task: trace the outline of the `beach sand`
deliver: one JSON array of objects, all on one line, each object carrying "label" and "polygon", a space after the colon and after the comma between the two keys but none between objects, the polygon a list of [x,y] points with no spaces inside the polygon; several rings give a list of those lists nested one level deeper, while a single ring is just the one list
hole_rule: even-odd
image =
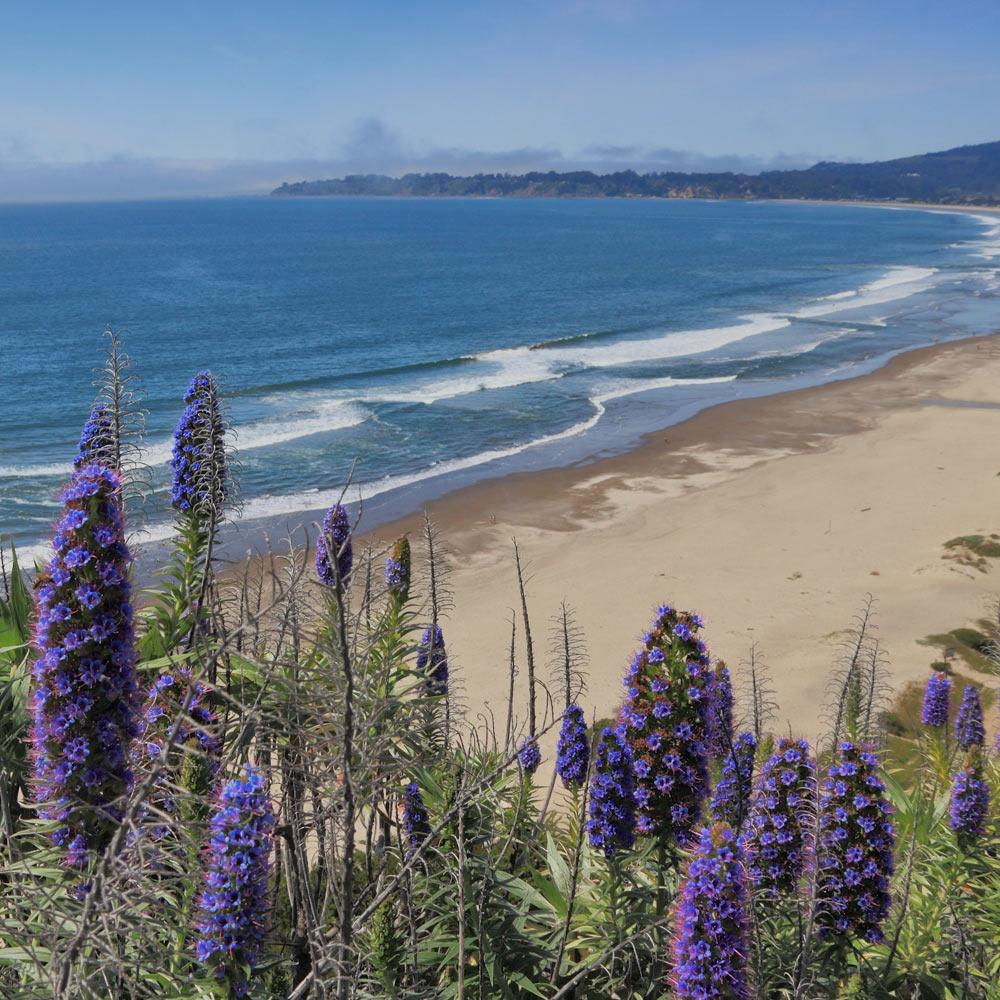
[{"label": "beach sand", "polygon": [[[648,437],[643,447],[581,467],[511,476],[458,491],[428,505],[446,548],[454,606],[443,623],[455,680],[471,718],[490,709],[502,723],[505,707],[510,613],[518,604],[511,541],[516,536],[528,574],[528,597],[540,676],[550,679],[549,620],[564,599],[574,608],[589,652],[588,689],[582,702],[588,715],[609,716],[620,702],[622,670],[659,601],[699,612],[707,622],[703,635],[713,654],[738,668],[753,644],[770,669],[778,707],[773,728],[811,737],[821,731],[825,696],[840,641],[869,594],[874,595],[879,636],[896,685],[925,676],[936,652],[919,642],[928,634],[946,632],[974,620],[1000,581],[992,575],[945,558],[944,543],[955,536],[1000,530],[1000,335],[924,348],[899,356],[879,371],[855,379],[764,398],[722,404]],[[378,529],[377,538],[388,542],[405,531],[418,538],[420,519],[415,516]],[[526,694],[523,631],[518,623],[518,709],[523,717]]]}]

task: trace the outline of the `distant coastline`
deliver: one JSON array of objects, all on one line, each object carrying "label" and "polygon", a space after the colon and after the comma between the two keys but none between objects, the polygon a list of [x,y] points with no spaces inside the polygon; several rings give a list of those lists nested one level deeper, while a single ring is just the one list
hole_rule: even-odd
[{"label": "distant coastline", "polygon": [[379,174],[351,175],[341,178],[285,182],[270,193],[278,197],[352,196],[501,198],[512,197],[765,200],[879,202],[973,207],[1000,207],[1000,141],[874,163],[820,162],[807,169],[762,172],[758,174],[659,172],[640,174],[632,169],[604,174],[587,171],[476,174],[472,176],[455,176],[445,173],[409,173],[397,178]]}]

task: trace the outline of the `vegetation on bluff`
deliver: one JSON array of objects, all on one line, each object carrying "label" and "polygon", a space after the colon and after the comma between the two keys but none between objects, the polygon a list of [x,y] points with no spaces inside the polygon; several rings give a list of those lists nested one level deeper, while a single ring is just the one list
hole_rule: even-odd
[{"label": "vegetation on bluff", "polygon": [[410,173],[398,178],[381,175],[350,175],[340,179],[285,182],[271,193],[280,196],[364,195],[387,196],[536,197],[609,197],[736,199],[893,200],[963,205],[1000,205],[1000,141],[880,162],[868,163],[819,162],[808,169],[769,171],[758,174],[660,172],[640,174],[631,169],[602,175],[590,171],[483,174],[459,178],[445,173]]},{"label": "vegetation on bluff", "polygon": [[[881,648],[866,604],[831,674],[828,722],[816,745],[771,729],[773,696],[758,655],[732,676],[708,651],[709,622],[673,607],[620,610],[648,629],[621,665],[625,691],[616,719],[588,721],[582,711],[582,633],[567,606],[554,610],[549,684],[532,638],[531,605],[516,548],[511,583],[519,604],[508,649],[479,651],[510,670],[510,695],[500,715],[466,713],[442,631],[450,606],[447,567],[433,526],[385,551],[358,543],[346,509],[336,504],[323,522],[316,558],[292,544],[237,572],[220,573],[214,543],[236,492],[217,387],[208,373],[197,374],[185,400],[173,458],[174,556],[145,593],[131,591],[127,531],[143,498],[117,432],[137,422],[115,402],[91,419],[53,543],[54,556],[29,589],[16,563],[3,567],[0,618],[0,990],[5,1000],[404,998],[644,998],[995,997],[1000,964],[995,931],[1000,922],[1000,765],[984,731],[982,687],[938,662],[926,685],[890,713]],[[1000,626],[984,619],[978,680],[993,685],[1000,666]],[[111,366],[103,399],[120,400],[121,366]],[[523,708],[516,677],[523,662],[531,686]]]}]

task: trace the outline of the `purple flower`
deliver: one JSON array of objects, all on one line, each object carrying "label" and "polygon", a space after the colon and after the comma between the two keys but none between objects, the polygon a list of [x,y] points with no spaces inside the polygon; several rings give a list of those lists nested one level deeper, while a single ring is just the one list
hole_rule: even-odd
[{"label": "purple flower", "polygon": [[921,720],[924,725],[937,728],[947,727],[949,712],[949,702],[951,682],[947,675],[941,672],[934,672],[928,680],[923,699]]},{"label": "purple flower", "polygon": [[579,788],[586,780],[590,751],[587,727],[583,711],[578,705],[570,704],[565,710],[557,744],[557,753],[556,770],[566,788]]},{"label": "purple flower", "polygon": [[750,993],[747,972],[749,941],[747,910],[747,893],[742,852],[739,840],[727,825],[718,824],[702,829],[679,894],[673,952],[673,985],[677,997],[704,999],[714,997],[748,1000]]},{"label": "purple flower", "polygon": [[433,643],[431,639],[432,629],[429,627],[424,630],[418,647],[416,661],[416,672],[423,676],[427,694],[431,696],[447,695],[449,674],[448,661],[441,626],[433,626]]},{"label": "purple flower", "polygon": [[768,898],[794,893],[804,870],[809,840],[807,832],[815,795],[815,769],[805,740],[780,739],[775,751],[763,765],[748,819],[745,841],[749,881]]},{"label": "purple flower", "polygon": [[532,737],[528,737],[521,741],[518,753],[518,759],[522,768],[526,774],[531,775],[536,771],[541,761],[541,755],[537,740]]},{"label": "purple flower", "polygon": [[408,846],[407,852],[408,856],[417,850],[431,832],[428,813],[424,804],[418,785],[414,782],[410,782],[404,789],[400,807],[402,819],[402,825]]},{"label": "purple flower", "polygon": [[215,379],[209,372],[200,372],[193,377],[185,396],[185,409],[175,430],[172,457],[169,463],[172,471],[171,503],[177,511],[217,519],[221,516],[229,488],[225,444],[225,431]]},{"label": "purple flower", "polygon": [[210,821],[210,834],[203,890],[198,900],[196,955],[198,961],[209,966],[217,979],[227,981],[234,996],[244,996],[247,988],[246,970],[255,966],[267,930],[270,908],[268,883],[274,821],[270,799],[262,775],[248,763],[243,770],[243,780],[236,779],[226,783],[219,793],[216,810]]},{"label": "purple flower", "polygon": [[964,689],[960,706],[956,717],[954,730],[956,739],[960,748],[966,751],[973,746],[983,746],[985,739],[985,732],[982,707],[978,688],[972,684],[967,684]]},{"label": "purple flower", "polygon": [[646,647],[633,657],[626,676],[627,697],[620,715],[637,767],[638,828],[640,832],[684,842],[697,821],[708,785],[707,762],[707,698],[710,678],[707,649],[697,637],[701,619],[665,606],[659,609],[652,629],[644,638]]},{"label": "purple flower", "polygon": [[749,732],[741,732],[724,758],[721,777],[713,791],[710,807],[715,818],[730,825],[736,831],[740,830],[746,817],[750,802],[755,754],[757,746],[755,736]]},{"label": "purple flower", "polygon": [[398,539],[386,561],[385,572],[385,579],[386,587],[390,595],[402,603],[408,599],[411,574],[411,553],[409,541],[406,537]]},{"label": "purple flower", "polygon": [[892,873],[895,829],[890,817],[892,810],[884,794],[884,787],[878,775],[878,761],[871,748],[842,741],[821,790],[819,834],[817,849],[817,922],[822,936],[828,938],[856,935],[875,944],[883,939],[882,925],[890,909],[889,879]]},{"label": "purple flower", "polygon": [[330,507],[324,518],[316,544],[316,570],[319,580],[327,586],[335,587],[339,578],[342,587],[347,588],[353,563],[353,551],[351,539],[351,528],[346,509],[339,502]]},{"label": "purple flower", "polygon": [[733,723],[732,719],[733,699],[732,685],[729,671],[725,663],[718,661],[709,683],[708,698],[707,732],[710,755],[717,760],[724,760],[731,751],[733,740]]},{"label": "purple flower", "polygon": [[88,420],[83,427],[73,468],[78,470],[93,463],[113,467],[116,463],[116,451],[113,424],[105,406],[98,402],[93,408]]},{"label": "purple flower", "polygon": [[983,781],[980,754],[975,750],[968,753],[962,769],[956,774],[951,790],[949,810],[949,824],[962,848],[968,850],[985,833],[990,801],[990,793],[987,784]]},{"label": "purple flower", "polygon": [[[52,842],[68,848],[65,861],[72,866],[85,864],[91,852],[103,850],[121,818],[123,798],[131,783],[127,749],[136,730],[136,689],[134,641],[128,577],[130,557],[124,541],[119,474],[94,463],[77,469],[61,497],[66,509],[62,518],[70,543],[64,555],[57,554],[36,580],[36,623],[32,737],[35,789],[42,817],[59,823]],[[115,584],[105,584],[88,552],[99,525],[113,530],[115,540],[106,557],[115,568]]]},{"label": "purple flower", "polygon": [[631,848],[634,843],[636,816],[636,800],[632,751],[628,744],[617,731],[607,727],[603,730],[597,749],[590,789],[589,818],[587,824],[587,831],[591,847],[602,850],[606,858],[612,858],[621,850]]}]

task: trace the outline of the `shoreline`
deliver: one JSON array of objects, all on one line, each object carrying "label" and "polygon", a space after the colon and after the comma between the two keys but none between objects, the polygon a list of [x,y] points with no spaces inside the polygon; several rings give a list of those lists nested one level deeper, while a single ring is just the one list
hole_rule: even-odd
[{"label": "shoreline", "polygon": [[[584,711],[603,717],[616,708],[623,667],[654,606],[662,600],[703,613],[710,650],[736,668],[754,643],[770,665],[780,709],[776,724],[813,738],[822,725],[822,700],[840,640],[869,592],[875,595],[896,686],[924,676],[936,652],[917,645],[923,637],[962,626],[975,615],[994,584],[990,576],[943,559],[945,542],[957,536],[1000,529],[1000,391],[1000,333],[907,350],[874,372],[823,385],[717,404],[678,424],[647,434],[639,448],[580,466],[515,474],[462,487],[425,504],[442,537],[455,604],[442,626],[470,714],[502,711],[506,687],[505,649],[509,639],[509,610],[517,606],[510,540],[516,536],[526,565],[537,660],[543,660],[547,622],[564,598],[575,608],[590,652],[590,683]],[[418,541],[422,515],[417,512],[358,535],[358,542],[387,544],[403,533]]]}]

